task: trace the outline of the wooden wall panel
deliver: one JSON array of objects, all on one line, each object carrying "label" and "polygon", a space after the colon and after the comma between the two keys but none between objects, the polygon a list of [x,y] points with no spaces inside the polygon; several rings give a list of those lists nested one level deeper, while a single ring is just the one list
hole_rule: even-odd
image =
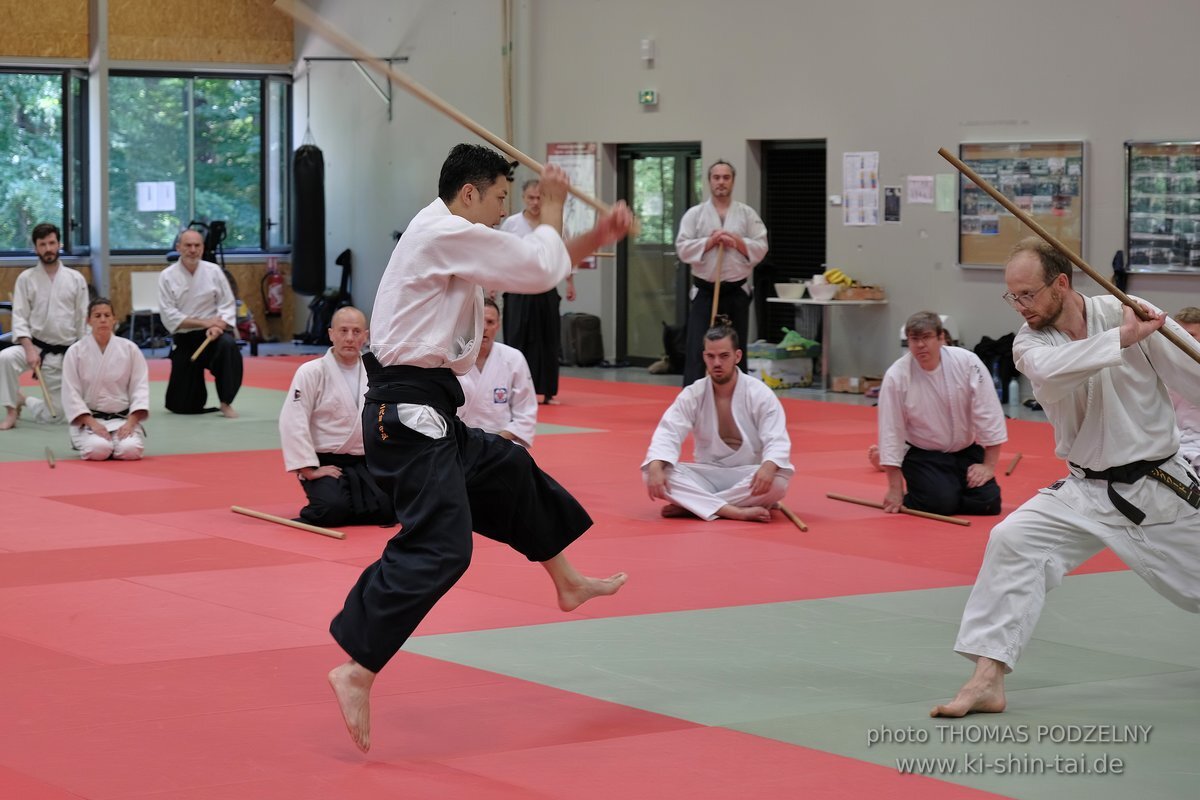
[{"label": "wooden wall panel", "polygon": [[272,0],[206,0],[200,4],[193,0],[109,0],[109,57],[118,61],[202,62],[268,64],[277,64],[291,68],[295,49],[292,18],[273,8]]},{"label": "wooden wall panel", "polygon": [[89,0],[0,0],[0,54],[7,56],[44,58],[87,59],[89,55]]}]

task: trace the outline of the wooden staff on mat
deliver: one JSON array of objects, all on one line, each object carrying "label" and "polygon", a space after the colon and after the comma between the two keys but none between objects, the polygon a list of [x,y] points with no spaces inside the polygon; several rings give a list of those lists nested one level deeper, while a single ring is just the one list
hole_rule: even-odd
[{"label": "wooden staff on mat", "polygon": [[33,370],[41,389],[44,400],[52,418],[57,418],[58,414],[53,403],[52,397],[47,387],[42,371],[39,367],[34,367]]},{"label": "wooden staff on mat", "polygon": [[[274,6],[356,59],[367,64],[389,80],[449,117],[511,157],[540,175],[543,170],[543,165],[482,126],[418,83],[371,54],[364,47],[302,3],[292,0],[275,0]],[[568,186],[569,192],[601,213],[607,213],[611,210],[609,206],[572,186]]]},{"label": "wooden staff on mat", "polygon": [[718,245],[718,253],[714,280],[713,281],[713,300],[710,318],[710,328],[715,326],[719,303],[721,284],[721,277],[722,265],[725,252],[725,245],[722,243]]},{"label": "wooden staff on mat", "polygon": [[231,511],[278,524],[342,540],[346,538],[345,533],[300,522],[235,505],[231,507]]},{"label": "wooden staff on mat", "polygon": [[[971,526],[971,521],[960,518],[911,509],[901,506],[900,513],[963,526]],[[875,508],[882,510],[885,506],[881,503],[834,493],[826,493],[828,498]]]},{"label": "wooden staff on mat", "polygon": [[789,519],[801,532],[808,532],[808,526],[793,512],[783,503],[779,502],[777,505],[779,509],[787,519]]},{"label": "wooden staff on mat", "polygon": [[209,344],[215,337],[207,337],[194,352],[190,358],[190,361],[195,362],[200,356]]},{"label": "wooden staff on mat", "polygon": [[56,462],[54,454],[51,448],[48,445],[45,449],[45,455],[49,468],[54,469],[56,466]]},{"label": "wooden staff on mat", "polygon": [[[987,193],[1021,222],[1061,253],[1108,292],[1134,311],[1141,320],[1150,319],[1145,311],[1126,294],[1097,272],[1064,244],[1046,230],[1029,215],[993,187],[966,164],[943,148],[937,152],[963,174]],[[1196,350],[1194,340],[1190,345],[1171,330],[1164,326],[1157,331],[1191,357],[1195,362],[1200,363],[1200,351]]]},{"label": "wooden staff on mat", "polygon": [[1022,457],[1022,453],[1018,452],[1015,455],[1006,471],[1006,475],[1010,476],[1016,468]]}]

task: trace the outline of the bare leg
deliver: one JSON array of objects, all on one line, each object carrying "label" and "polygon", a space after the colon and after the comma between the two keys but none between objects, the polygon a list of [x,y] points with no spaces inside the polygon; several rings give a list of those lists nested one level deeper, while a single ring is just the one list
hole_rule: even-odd
[{"label": "bare leg", "polygon": [[930,712],[930,717],[961,717],[971,713],[1001,713],[1007,708],[1004,687],[1005,668],[1001,662],[981,656],[977,660],[974,673],[949,703],[936,706]]},{"label": "bare leg", "polygon": [[871,445],[868,450],[868,459],[872,466],[878,471],[884,471],[884,470],[880,463],[879,449],[877,445]]},{"label": "bare leg", "polygon": [[668,518],[694,517],[695,515],[680,506],[673,503],[667,503],[661,510],[661,516]]},{"label": "bare leg", "polygon": [[600,579],[583,576],[575,570],[562,552],[547,561],[541,562],[554,583],[560,609],[566,612],[572,611],[587,601],[595,597],[615,594],[627,580],[627,575],[621,571],[605,579]]},{"label": "bare leg", "polygon": [[722,518],[746,521],[765,522],[769,522],[771,519],[770,509],[762,506],[752,506],[742,507],[726,504],[716,511],[717,516]]},{"label": "bare leg", "polygon": [[232,406],[226,403],[221,403],[219,407],[220,413],[227,418],[236,418],[240,415],[232,408]]},{"label": "bare leg", "polygon": [[365,753],[370,749],[370,690],[377,675],[351,660],[332,670],[328,675],[328,680],[334,692],[347,728],[357,747]]}]

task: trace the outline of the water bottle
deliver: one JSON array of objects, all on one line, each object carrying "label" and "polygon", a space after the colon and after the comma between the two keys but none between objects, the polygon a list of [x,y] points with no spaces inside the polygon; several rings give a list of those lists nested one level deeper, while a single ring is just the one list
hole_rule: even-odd
[{"label": "water bottle", "polygon": [[1020,407],[1020,383],[1018,378],[1014,376],[1008,386],[1008,403],[1011,408],[1016,409]]},{"label": "water bottle", "polygon": [[1003,400],[1003,387],[999,373],[999,361],[997,360],[993,362],[992,369],[992,377],[995,390],[999,399]]}]

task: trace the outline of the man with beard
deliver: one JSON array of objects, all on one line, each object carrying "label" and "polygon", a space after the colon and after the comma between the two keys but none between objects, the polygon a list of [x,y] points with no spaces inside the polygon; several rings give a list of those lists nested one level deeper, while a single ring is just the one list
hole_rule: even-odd
[{"label": "man with beard", "polygon": [[990,376],[979,357],[969,350],[943,344],[943,326],[938,314],[924,310],[911,316],[904,327],[909,350],[886,371],[879,394],[879,465],[888,477],[888,488],[883,501],[884,510],[896,514],[902,507],[945,515],[962,514],[993,515],[1000,513],[1000,489],[994,477],[1001,444],[1007,440],[1004,414]]},{"label": "man with beard", "polygon": [[15,282],[12,315],[12,339],[19,345],[0,351],[0,406],[4,406],[5,416],[0,422],[0,430],[14,428],[22,405],[28,407],[34,420],[40,422],[65,421],[61,413],[55,420],[43,399],[34,397],[26,398],[19,390],[19,378],[27,368],[40,371],[56,412],[62,409],[61,392],[63,358],[69,347],[85,335],[89,296],[87,282],[79,272],[60,264],[60,230],[52,223],[40,223],[32,230],[32,237],[39,264],[21,273]]},{"label": "man with beard", "polygon": [[1191,339],[1179,325],[1137,298],[1148,319],[1144,320],[1112,296],[1085,297],[1072,289],[1072,265],[1062,254],[1038,239],[1025,239],[1016,245],[1006,266],[1006,299],[1026,320],[1014,339],[1014,358],[1054,427],[1057,454],[1068,461],[1069,475],[1041,491],[993,528],[979,574],[964,611],[955,650],[976,663],[973,675],[950,702],[933,708],[930,715],[957,717],[974,712],[1002,712],[1005,708],[1004,675],[1011,671],[1032,634],[1047,593],[1080,564],[1107,546],[1159,593],[1184,610],[1200,612],[1200,487],[1187,461],[1178,454],[1179,437],[1167,387],[1190,397],[1200,396],[1200,367],[1157,331],[1165,325],[1185,340]]},{"label": "man with beard", "polygon": [[[720,518],[765,522],[770,521],[770,511],[785,495],[793,471],[784,409],[772,390],[759,381],[741,375],[737,365],[742,355],[737,335],[726,317],[718,317],[718,323],[704,334],[703,354],[708,376],[685,387],[664,414],[654,434],[642,468],[650,499],[668,501],[661,511],[665,518],[692,515],[708,521]],[[689,433],[693,435],[695,463],[678,462],[682,446]]]},{"label": "man with beard", "polygon": [[[752,270],[764,257],[767,251],[767,231],[759,215],[746,204],[732,200],[735,171],[728,162],[719,159],[708,169],[710,199],[687,210],[681,221],[675,245],[678,260],[691,265],[693,287],[687,325],[683,387],[704,376],[706,363],[702,356],[706,333],[711,323],[714,292],[719,293],[719,312],[729,317],[740,342],[748,339]],[[740,366],[746,371],[744,360]]]}]

